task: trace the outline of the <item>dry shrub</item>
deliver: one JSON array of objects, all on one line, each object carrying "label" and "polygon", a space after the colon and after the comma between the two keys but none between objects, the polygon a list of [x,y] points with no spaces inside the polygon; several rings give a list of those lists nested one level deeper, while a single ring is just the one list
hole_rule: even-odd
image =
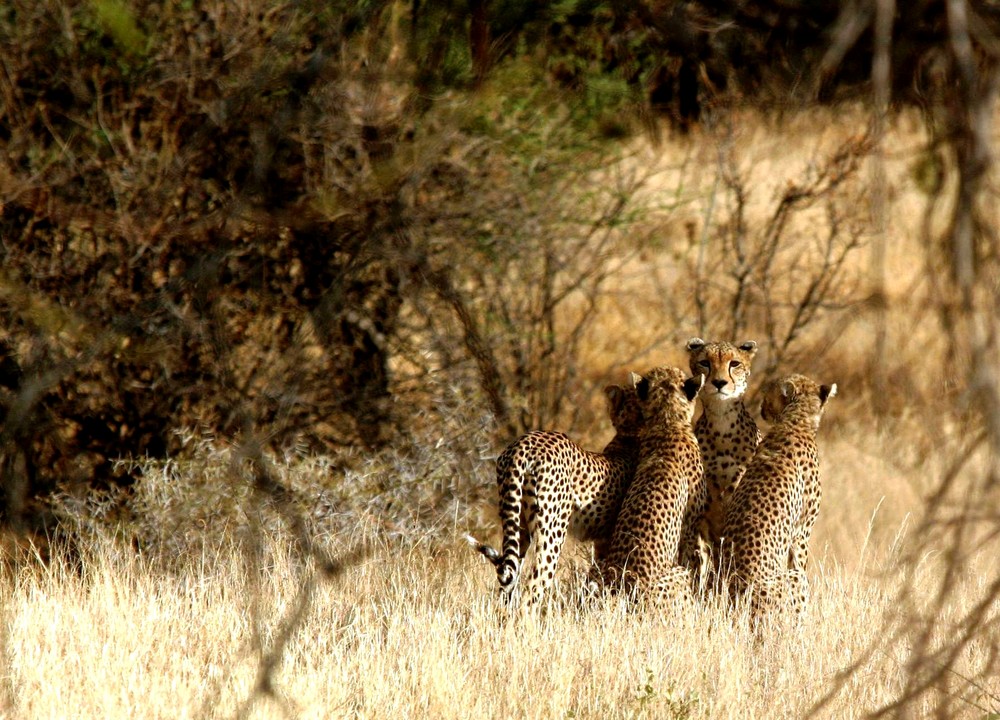
[{"label": "dry shrub", "polygon": [[444,434],[452,395],[494,415],[499,443],[533,426],[577,425],[570,400],[581,375],[575,358],[594,303],[617,266],[611,251],[634,218],[633,196],[644,180],[639,175],[608,186],[594,173],[615,161],[618,149],[598,142],[577,119],[571,100],[525,59],[508,62],[475,96],[453,93],[425,97],[404,50],[405,16],[388,3],[300,4],[267,10],[216,2],[196,7],[137,3],[67,3],[57,12],[23,1],[0,15],[4,70],[1,96],[7,118],[0,182],[4,272],[0,278],[4,358],[18,373],[3,376],[6,505],[16,523],[29,496],[79,484],[129,483],[117,457],[167,457],[180,451],[176,428],[205,426],[221,437],[254,435],[276,452],[303,445],[324,453],[407,444],[435,425]]},{"label": "dry shrub", "polygon": [[857,258],[865,246],[864,184],[862,171],[871,146],[867,137],[848,137],[828,155],[806,165],[799,176],[789,177],[760,210],[761,200],[753,196],[771,188],[756,186],[735,145],[736,139],[731,123],[718,143],[718,181],[708,206],[718,206],[717,218],[708,212],[687,275],[699,332],[708,337],[739,339],[752,332],[762,347],[764,363],[757,363],[766,379],[779,368],[815,366],[836,340],[837,328],[864,299],[865,289]]},{"label": "dry shrub", "polygon": [[[143,550],[144,554],[170,563],[177,558],[219,553],[222,548],[254,543],[262,535],[295,544],[301,531],[306,537],[299,549],[308,553],[315,543],[326,553],[375,539],[409,546],[430,538],[451,537],[460,528],[483,525],[482,508],[492,500],[492,472],[482,458],[488,452],[491,430],[488,416],[466,417],[462,431],[449,438],[423,438],[407,449],[335,457],[292,451],[279,455],[265,451],[255,458],[245,445],[226,443],[213,436],[185,433],[178,441],[183,451],[167,459],[126,459],[119,461],[137,479],[128,490],[55,496],[51,502],[64,527],[77,537],[112,535]],[[262,463],[274,482],[262,489],[258,476]]]}]

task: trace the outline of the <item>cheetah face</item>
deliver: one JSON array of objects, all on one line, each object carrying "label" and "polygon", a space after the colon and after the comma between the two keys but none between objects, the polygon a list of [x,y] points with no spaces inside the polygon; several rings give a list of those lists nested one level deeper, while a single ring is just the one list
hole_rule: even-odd
[{"label": "cheetah face", "polygon": [[821,385],[803,375],[795,374],[779,379],[773,380],[765,384],[761,391],[761,414],[763,419],[769,422],[775,422],[787,407],[794,401],[799,400],[801,404],[806,404],[811,414],[815,415],[815,421],[818,422],[828,400],[837,394],[837,384]]},{"label": "cheetah face", "polygon": [[641,376],[634,373],[630,376],[645,419],[664,417],[684,419],[688,423],[693,418],[695,400],[704,383],[704,375],[699,373],[688,379],[680,368],[665,367],[656,367]]},{"label": "cheetah face", "polygon": [[686,345],[689,355],[690,368],[693,374],[702,373],[705,377],[705,388],[701,394],[704,402],[725,402],[741,398],[746,392],[750,375],[752,360],[758,348],[755,341],[746,341],[737,346],[727,342],[719,342],[707,343],[699,338],[692,338]]}]

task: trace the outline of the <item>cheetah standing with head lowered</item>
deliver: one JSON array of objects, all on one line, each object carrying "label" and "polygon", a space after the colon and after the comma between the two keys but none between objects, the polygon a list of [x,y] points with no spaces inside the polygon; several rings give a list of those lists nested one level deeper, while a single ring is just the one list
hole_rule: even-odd
[{"label": "cheetah standing with head lowered", "polygon": [[612,587],[636,592],[655,604],[674,599],[690,590],[689,567],[698,551],[696,519],[692,511],[704,503],[704,488],[700,453],[691,426],[696,397],[704,382],[701,374],[689,379],[678,368],[656,368],[641,376],[633,377],[643,416],[635,478],[628,490],[615,526],[608,555],[598,566],[602,579]]},{"label": "cheetah standing with head lowered", "polygon": [[760,441],[760,433],[743,400],[748,385],[752,361],[758,348],[754,341],[746,341],[737,346],[727,342],[706,342],[699,338],[692,338],[687,344],[691,373],[705,375],[705,386],[700,394],[703,411],[694,428],[701,452],[707,493],[702,530],[713,556],[717,556],[719,542],[725,517],[725,505],[740,480]]},{"label": "cheetah standing with head lowered", "polygon": [[822,413],[828,400],[836,394],[836,384],[820,385],[802,375],[793,375],[772,381],[763,388],[762,417],[773,424],[743,476],[728,505],[723,531],[723,567],[729,578],[730,588],[734,595],[751,591],[751,608],[754,616],[786,603],[800,610],[807,599],[808,587],[805,575],[809,540],[818,514],[821,495],[816,437]]},{"label": "cheetah standing with head lowered", "polygon": [[603,555],[626,490],[633,477],[638,454],[638,436],[642,421],[635,389],[612,385],[605,388],[611,419],[617,433],[601,454],[584,450],[561,432],[530,432],[512,443],[497,459],[497,477],[503,538],[501,552],[472,538],[467,538],[496,568],[503,596],[509,600],[514,594],[522,561],[530,547],[534,557],[524,564],[531,567],[527,583],[526,607],[538,603],[554,579],[555,569],[567,532],[582,540],[593,541],[598,559]]}]

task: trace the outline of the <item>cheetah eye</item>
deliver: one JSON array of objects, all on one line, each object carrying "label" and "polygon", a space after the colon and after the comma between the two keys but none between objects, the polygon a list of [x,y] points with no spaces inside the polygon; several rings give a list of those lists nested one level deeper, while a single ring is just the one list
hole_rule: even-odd
[{"label": "cheetah eye", "polygon": [[709,368],[711,364],[709,360],[702,360],[696,364],[700,367]]},{"label": "cheetah eye", "polygon": [[731,369],[735,369],[741,366],[742,364],[740,361],[736,360],[732,360],[730,363],[730,367]]}]

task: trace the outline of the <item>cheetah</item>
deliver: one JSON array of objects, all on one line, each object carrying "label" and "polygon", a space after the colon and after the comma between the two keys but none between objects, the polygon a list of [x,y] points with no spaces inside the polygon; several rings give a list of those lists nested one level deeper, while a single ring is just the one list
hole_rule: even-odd
[{"label": "cheetah", "polygon": [[744,405],[743,397],[747,389],[753,359],[757,351],[757,342],[746,341],[737,346],[728,342],[706,342],[699,338],[692,338],[687,343],[691,373],[706,376],[705,388],[700,392],[702,411],[694,430],[700,447],[707,491],[705,507],[701,510],[702,532],[708,544],[706,563],[711,564],[717,559],[719,542],[725,517],[725,505],[739,481],[760,441],[761,435],[753,418]]},{"label": "cheetah", "polygon": [[527,583],[526,607],[538,604],[553,583],[555,570],[567,532],[581,540],[594,542],[596,558],[603,557],[626,490],[633,477],[638,455],[638,436],[642,418],[634,388],[609,385],[604,391],[609,403],[609,412],[616,434],[601,453],[589,452],[581,448],[562,432],[529,432],[511,444],[497,459],[497,477],[503,538],[502,553],[468,535],[467,540],[495,566],[503,597],[510,602],[516,589],[520,564],[530,547],[534,551]]},{"label": "cheetah", "polygon": [[837,384],[820,385],[807,377],[796,374],[766,384],[762,391],[762,418],[773,424],[747,468],[727,507],[723,532],[723,550],[724,566],[734,598],[751,590],[751,611],[754,617],[787,604],[800,613],[808,599],[808,583],[805,576],[811,533],[818,514],[821,495],[818,452],[816,442],[820,420],[828,400],[836,395]]},{"label": "cheetah", "polygon": [[639,437],[639,459],[634,479],[626,494],[615,526],[607,556],[599,563],[591,579],[593,585],[603,580],[613,588],[636,593],[656,605],[688,594],[692,580],[689,569],[699,548],[695,537],[697,522],[691,511],[703,504],[705,492],[700,454],[691,424],[697,395],[705,381],[702,374],[685,380],[685,373],[677,368],[658,367],[641,376],[632,376],[643,414],[643,422]]}]

